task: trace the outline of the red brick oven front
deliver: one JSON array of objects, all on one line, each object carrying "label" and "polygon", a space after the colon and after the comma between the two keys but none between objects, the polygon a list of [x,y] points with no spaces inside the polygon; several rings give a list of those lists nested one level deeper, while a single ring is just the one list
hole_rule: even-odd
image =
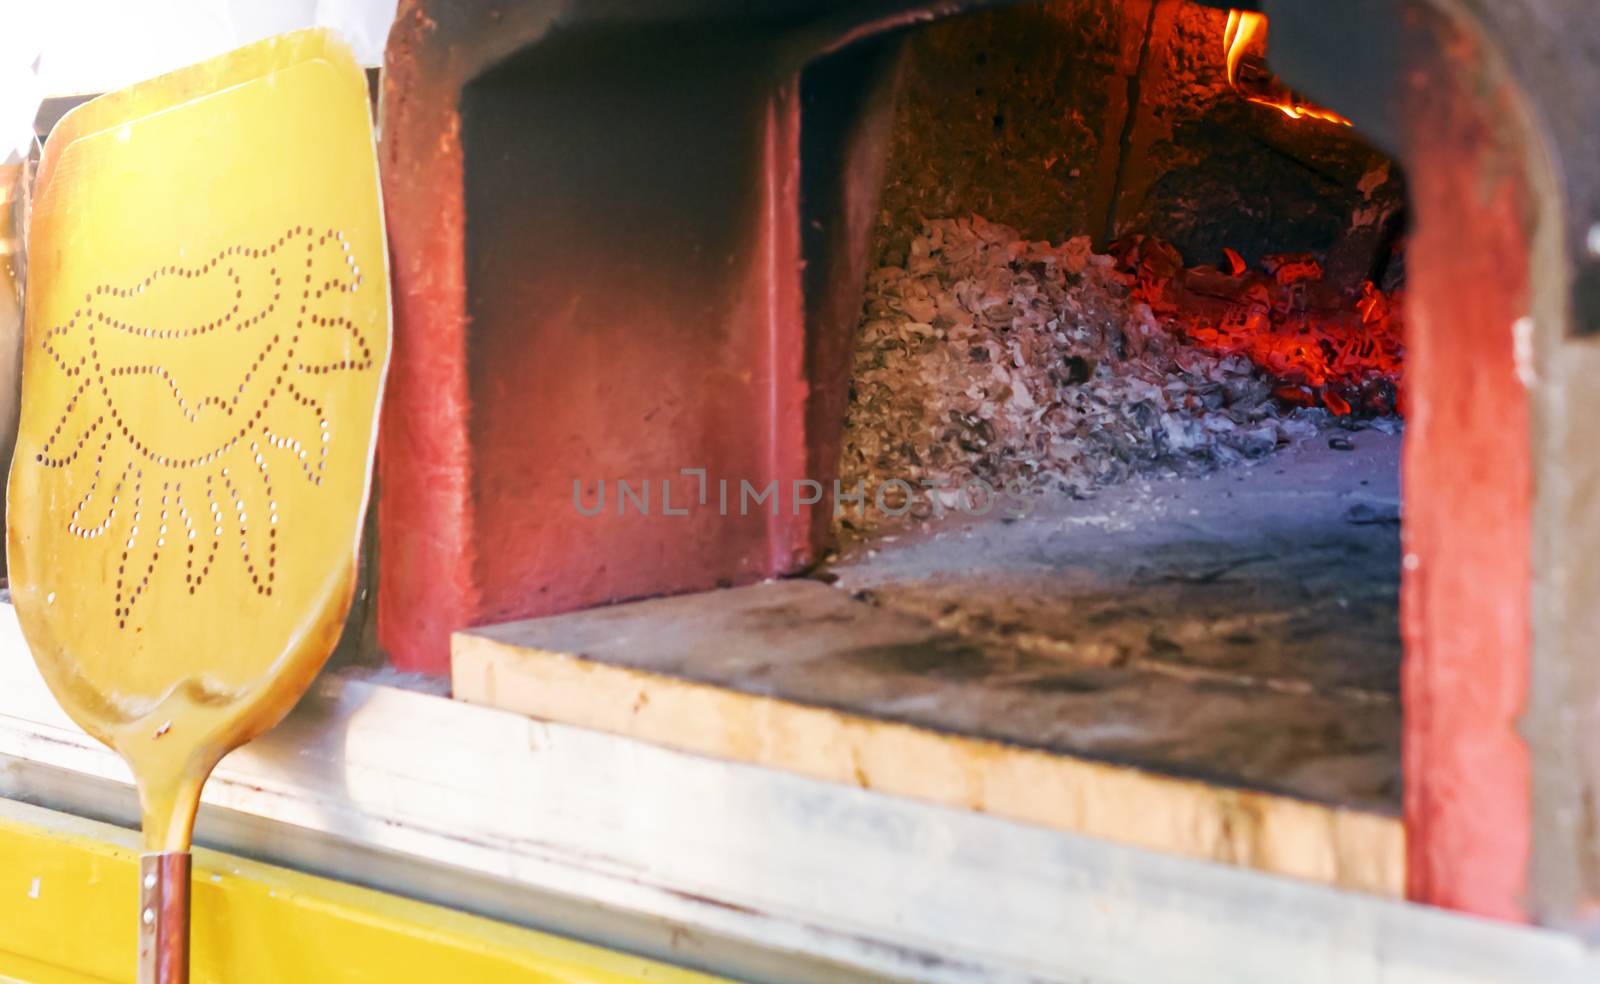
[{"label": "red brick oven front", "polygon": [[[707,495],[696,473],[782,487],[836,477],[855,335],[890,130],[895,49],[906,29],[986,3],[766,4],[758,17],[740,3],[565,5],[404,1],[390,41],[383,98],[381,150],[394,261],[396,349],[380,445],[378,633],[397,668],[445,673],[449,634],[458,628],[793,573],[813,563],[830,543],[829,498],[730,515],[573,517],[574,484],[609,476],[671,477],[671,496]],[[1569,566],[1580,546],[1547,535],[1576,509],[1593,469],[1572,459],[1581,420],[1561,367],[1576,359],[1590,278],[1572,222],[1588,201],[1581,168],[1556,185],[1557,162],[1579,137],[1537,125],[1530,94],[1547,91],[1518,70],[1525,46],[1497,47],[1497,20],[1466,4],[1402,0],[1341,5],[1282,0],[1258,4],[1273,23],[1273,67],[1397,156],[1408,172],[1412,229],[1407,246],[1403,600],[1404,800],[1412,897],[1499,918],[1572,924],[1591,920],[1600,887],[1591,828],[1560,819],[1592,801],[1594,765],[1569,751],[1580,733],[1547,724],[1596,683],[1575,669],[1587,566]],[[1130,21],[1149,24],[1173,3],[1128,0]]]}]

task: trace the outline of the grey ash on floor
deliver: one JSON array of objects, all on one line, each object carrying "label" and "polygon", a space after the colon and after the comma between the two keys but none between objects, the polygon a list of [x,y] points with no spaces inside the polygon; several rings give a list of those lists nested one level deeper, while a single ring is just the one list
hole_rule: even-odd
[{"label": "grey ash on floor", "polygon": [[1399,437],[1376,430],[1332,431],[1262,459],[1200,476],[1127,482],[1082,501],[1062,495],[1041,497],[1023,519],[955,513],[851,544],[818,575],[873,606],[927,620],[952,642],[936,650],[882,652],[877,671],[938,678],[986,692],[984,721],[942,721],[953,730],[1362,808],[1399,810]]}]

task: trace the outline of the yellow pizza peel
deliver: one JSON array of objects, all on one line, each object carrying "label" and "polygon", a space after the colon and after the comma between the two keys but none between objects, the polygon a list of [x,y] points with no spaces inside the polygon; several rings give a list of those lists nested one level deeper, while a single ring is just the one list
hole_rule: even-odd
[{"label": "yellow pizza peel", "polygon": [[88,102],[63,118],[49,138],[39,169],[30,224],[20,427],[8,488],[8,552],[12,594],[24,633],[48,686],[75,721],[126,759],[138,784],[145,846],[140,907],[140,981],[182,982],[187,976],[188,851],[201,785],[224,754],[280,721],[332,651],[350,603],[390,333],[387,264],[365,75],[346,48],[327,32],[307,31],[281,36]]}]

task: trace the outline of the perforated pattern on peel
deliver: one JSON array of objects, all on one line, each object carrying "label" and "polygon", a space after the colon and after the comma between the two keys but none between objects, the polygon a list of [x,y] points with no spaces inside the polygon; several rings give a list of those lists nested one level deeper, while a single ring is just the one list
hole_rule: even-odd
[{"label": "perforated pattern on peel", "polygon": [[[159,564],[183,562],[186,592],[197,594],[219,562],[241,564],[253,591],[270,596],[275,588],[280,517],[274,477],[321,486],[336,432],[307,377],[375,371],[372,346],[359,327],[323,299],[355,293],[363,286],[360,266],[343,231],[297,225],[264,246],[230,246],[198,266],[164,265],[132,286],[96,285],[64,324],[50,328],[39,343],[48,360],[43,367],[74,381],[66,404],[34,461],[49,469],[77,469],[84,491],[65,521],[68,534],[85,540],[108,536],[121,542],[111,612],[119,629],[127,630]],[[142,319],[129,303],[210,278],[231,287],[231,306],[206,322],[177,325]],[[188,380],[169,367],[173,354],[214,331],[234,334],[252,355],[240,374]],[[139,424],[153,394],[179,416],[159,438],[146,434]],[[117,397],[119,380],[146,404],[130,414]],[[185,431],[175,443],[171,428]]]}]

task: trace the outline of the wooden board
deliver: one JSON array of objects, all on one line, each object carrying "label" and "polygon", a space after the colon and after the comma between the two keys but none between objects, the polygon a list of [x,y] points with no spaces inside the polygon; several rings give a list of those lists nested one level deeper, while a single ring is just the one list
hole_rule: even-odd
[{"label": "wooden board", "polygon": [[[814,581],[788,581],[626,605],[457,633],[454,642],[453,683],[456,698],[708,755],[781,769],[888,793],[989,813],[1179,855],[1225,862],[1395,897],[1403,892],[1404,844],[1400,820],[1379,804],[1350,807],[1295,795],[1284,787],[1317,765],[1318,752],[1303,737],[1328,731],[1316,726],[1360,707],[1316,692],[1240,691],[1136,669],[1089,668],[1047,676],[1019,672],[1005,653]],[[1250,762],[1273,764],[1286,768],[1279,782],[1238,783],[1237,772]],[[1272,742],[1270,722],[1297,722],[1298,741]],[[1086,687],[1084,674],[1125,674],[1118,687]]]}]

